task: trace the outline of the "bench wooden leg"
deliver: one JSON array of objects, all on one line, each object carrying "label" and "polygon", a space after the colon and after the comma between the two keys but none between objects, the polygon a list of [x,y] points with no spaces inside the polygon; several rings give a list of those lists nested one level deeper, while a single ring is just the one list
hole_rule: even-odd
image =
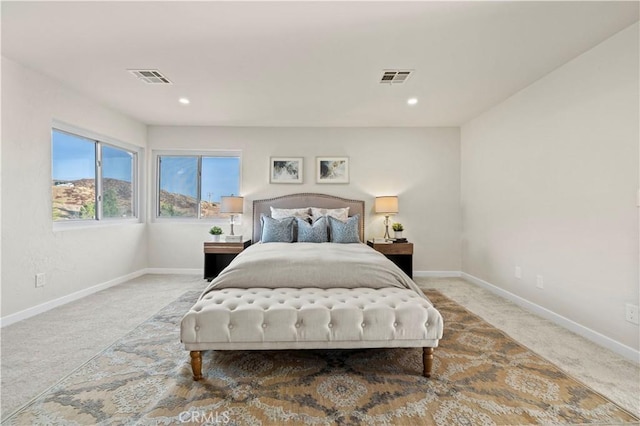
[{"label": "bench wooden leg", "polygon": [[430,347],[424,347],[423,350],[423,361],[424,365],[423,376],[429,378],[431,377],[431,375],[433,364],[433,356],[434,348]]},{"label": "bench wooden leg", "polygon": [[193,378],[196,382],[202,379],[202,362],[201,351],[191,351],[190,353],[192,370],[193,374]]}]

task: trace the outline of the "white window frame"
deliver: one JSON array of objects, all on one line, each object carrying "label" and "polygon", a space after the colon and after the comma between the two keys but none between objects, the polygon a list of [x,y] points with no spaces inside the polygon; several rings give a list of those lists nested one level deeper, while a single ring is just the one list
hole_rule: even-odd
[{"label": "white window frame", "polygon": [[[143,194],[144,183],[142,170],[144,162],[144,148],[131,144],[82,128],[57,120],[52,120],[51,132],[57,131],[66,133],[86,139],[94,142],[96,151],[96,170],[95,174],[96,206],[96,218],[84,220],[62,220],[58,221],[52,220],[54,231],[79,228],[118,225],[130,223],[142,223],[144,216],[144,205],[141,201]],[[102,197],[100,196],[102,189],[101,149],[97,149],[103,145],[127,151],[134,155],[133,168],[133,194],[132,198],[135,215],[127,218],[102,218]],[[50,205],[54,205],[52,199]],[[51,158],[53,159],[53,152]]]},{"label": "white window frame", "polygon": [[[153,187],[152,204],[149,209],[152,222],[156,222],[160,223],[165,222],[192,223],[228,224],[230,219],[222,218],[178,217],[180,216],[167,217],[159,216],[158,212],[159,200],[160,176],[159,160],[161,156],[169,156],[198,157],[199,174],[201,170],[202,157],[237,157],[239,160],[239,167],[240,171],[239,178],[239,187],[240,195],[242,194],[242,165],[243,159],[241,150],[234,150],[228,149],[226,150],[153,150],[152,155],[154,183]],[[202,196],[201,191],[201,176],[198,176],[197,189],[200,197]],[[242,221],[242,214],[233,221],[237,225],[241,225]],[[201,199],[198,199],[198,215],[199,213]]]}]

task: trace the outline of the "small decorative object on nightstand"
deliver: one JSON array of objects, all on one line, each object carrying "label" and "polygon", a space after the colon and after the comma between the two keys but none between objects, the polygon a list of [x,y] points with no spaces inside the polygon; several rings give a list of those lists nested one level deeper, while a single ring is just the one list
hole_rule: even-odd
[{"label": "small decorative object on nightstand", "polygon": [[385,243],[376,243],[371,240],[367,240],[368,245],[384,255],[393,262],[404,272],[412,279],[412,269],[413,243],[408,242],[391,244]]},{"label": "small decorative object on nightstand", "polygon": [[210,228],[209,233],[210,235],[211,233],[212,241],[216,242],[220,241],[220,238],[223,233],[223,229],[217,226],[214,226]]},{"label": "small decorative object on nightstand", "polygon": [[230,242],[226,241],[212,242],[204,242],[204,278],[210,281],[214,278],[241,252],[251,244],[251,239],[239,242]]},{"label": "small decorative object on nightstand", "polygon": [[402,238],[402,233],[404,229],[403,225],[401,223],[395,222],[397,223],[393,223],[392,228],[394,231],[394,237],[395,239],[399,239]]}]

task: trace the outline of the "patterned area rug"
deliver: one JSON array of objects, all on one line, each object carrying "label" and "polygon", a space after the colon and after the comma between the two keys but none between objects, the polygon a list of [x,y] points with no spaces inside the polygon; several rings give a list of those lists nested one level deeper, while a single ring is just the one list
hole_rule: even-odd
[{"label": "patterned area rug", "polygon": [[431,379],[422,378],[422,349],[317,350],[313,351],[206,352],[203,356],[203,382],[192,382],[189,356],[179,342],[179,321],[197,298],[198,292],[187,293],[3,422],[12,425],[95,425],[178,425],[182,424],[277,425],[371,424],[386,425],[526,425],[543,424],[564,425],[591,424],[606,425],[636,423],[638,419],[607,399],[578,382],[481,319],[435,291],[427,291],[428,296],[444,316],[446,334],[435,352],[434,375]]}]

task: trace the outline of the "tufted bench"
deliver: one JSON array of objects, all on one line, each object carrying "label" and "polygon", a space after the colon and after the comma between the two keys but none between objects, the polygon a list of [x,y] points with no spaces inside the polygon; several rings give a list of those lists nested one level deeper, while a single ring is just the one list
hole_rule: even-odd
[{"label": "tufted bench", "polygon": [[281,288],[277,289],[257,288],[241,289],[233,288],[211,291],[199,300],[184,317],[181,324],[181,339],[187,350],[191,351],[193,375],[197,381],[201,378],[201,350],[244,350],[358,348],[389,347],[424,347],[424,376],[430,377],[434,349],[442,336],[443,324],[440,314],[427,300],[412,290],[390,287],[381,289],[359,288],[352,289],[340,288]]}]

